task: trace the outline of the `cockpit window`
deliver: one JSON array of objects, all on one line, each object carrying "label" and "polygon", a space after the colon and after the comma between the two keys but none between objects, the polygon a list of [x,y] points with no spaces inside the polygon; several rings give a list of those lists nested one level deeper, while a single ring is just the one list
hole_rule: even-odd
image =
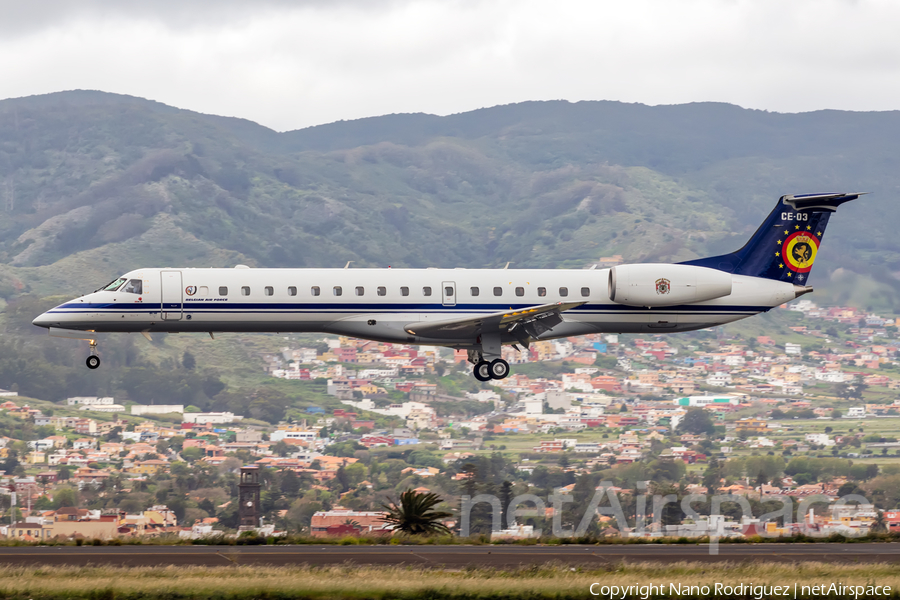
[{"label": "cockpit window", "polygon": [[100,288],[95,291],[116,291],[126,280],[123,278],[119,278],[107,285]]},{"label": "cockpit window", "polygon": [[142,279],[132,279],[122,288],[122,292],[127,293],[142,294]]}]

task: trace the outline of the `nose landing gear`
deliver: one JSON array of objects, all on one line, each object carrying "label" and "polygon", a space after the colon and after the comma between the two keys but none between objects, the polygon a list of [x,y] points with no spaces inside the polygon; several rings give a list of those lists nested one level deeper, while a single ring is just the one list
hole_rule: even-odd
[{"label": "nose landing gear", "polygon": [[86,359],[86,366],[90,369],[97,369],[100,365],[100,359],[96,352],[97,345],[96,340],[90,340],[91,355]]}]

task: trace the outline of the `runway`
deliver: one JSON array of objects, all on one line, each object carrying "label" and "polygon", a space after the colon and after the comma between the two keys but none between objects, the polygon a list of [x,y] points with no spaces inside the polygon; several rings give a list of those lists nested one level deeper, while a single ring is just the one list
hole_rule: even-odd
[{"label": "runway", "polygon": [[71,566],[106,565],[127,567],[150,566],[214,566],[247,565],[290,566],[305,565],[323,566],[344,564],[443,567],[448,568],[481,567],[511,568],[524,565],[552,563],[598,567],[623,562],[755,562],[769,561],[788,562],[875,562],[900,563],[900,544],[882,543],[847,544],[719,544],[717,555],[712,555],[708,545],[664,545],[658,544],[579,546],[361,546],[306,545],[266,546],[112,546],[0,547],[0,565],[17,566]]}]

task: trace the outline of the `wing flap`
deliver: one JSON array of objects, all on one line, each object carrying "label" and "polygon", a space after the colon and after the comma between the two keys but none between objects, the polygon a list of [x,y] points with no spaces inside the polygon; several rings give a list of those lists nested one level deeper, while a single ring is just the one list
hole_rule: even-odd
[{"label": "wing flap", "polygon": [[[520,309],[503,311],[474,317],[433,322],[422,322],[410,323],[404,327],[405,331],[413,335],[428,337],[475,337],[486,332],[510,331],[515,334],[518,329],[520,333],[543,333],[562,321],[560,313],[581,306],[587,302],[559,302]],[[521,341],[520,336],[515,336]]]}]

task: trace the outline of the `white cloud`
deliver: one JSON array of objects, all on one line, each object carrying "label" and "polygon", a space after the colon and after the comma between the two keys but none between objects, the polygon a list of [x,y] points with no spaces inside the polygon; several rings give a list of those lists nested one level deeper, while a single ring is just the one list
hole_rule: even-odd
[{"label": "white cloud", "polygon": [[10,35],[0,35],[0,98],[80,88],[132,94],[203,112],[244,117],[280,130],[394,112],[428,112],[442,114],[531,99],[612,100],[661,104],[712,100],[777,111],[801,111],[829,108],[860,110],[892,110],[900,105],[900,47],[893,42],[895,24],[900,22],[900,4],[884,0],[700,0],[562,1],[514,0],[286,2],[115,2],[98,0],[84,3],[59,2],[57,10],[28,8],[42,3],[0,3]]}]

